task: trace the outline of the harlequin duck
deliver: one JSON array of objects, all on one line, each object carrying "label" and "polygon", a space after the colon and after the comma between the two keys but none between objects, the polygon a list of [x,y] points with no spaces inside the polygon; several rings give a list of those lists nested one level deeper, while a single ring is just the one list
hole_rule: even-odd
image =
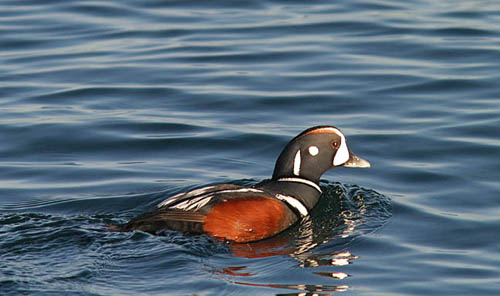
[{"label": "harlequin duck", "polygon": [[125,231],[139,230],[152,233],[165,229],[175,230],[195,234],[205,233],[215,238],[240,243],[256,241],[270,237],[286,229],[306,217],[319,200],[322,191],[319,185],[320,178],[324,172],[337,166],[370,168],[370,163],[354,155],[347,146],[345,136],[338,128],[331,126],[317,126],[305,130],[290,141],[278,157],[272,178],[261,182],[251,187],[228,184],[209,186],[178,194],[159,203],[154,211],[140,216],[121,226],[115,226],[114,230]]}]

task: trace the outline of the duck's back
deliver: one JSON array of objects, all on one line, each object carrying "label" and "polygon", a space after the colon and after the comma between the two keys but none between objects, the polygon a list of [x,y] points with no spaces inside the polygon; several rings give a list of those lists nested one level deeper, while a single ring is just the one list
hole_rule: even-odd
[{"label": "duck's back", "polygon": [[241,242],[255,241],[271,236],[284,230],[297,221],[297,217],[284,202],[278,199],[273,195],[261,189],[253,187],[246,187],[230,184],[224,184],[213,186],[209,186],[176,195],[160,203],[155,210],[133,219],[121,227],[122,231],[138,230],[153,233],[163,229],[175,230],[195,234],[206,233],[216,238]]}]

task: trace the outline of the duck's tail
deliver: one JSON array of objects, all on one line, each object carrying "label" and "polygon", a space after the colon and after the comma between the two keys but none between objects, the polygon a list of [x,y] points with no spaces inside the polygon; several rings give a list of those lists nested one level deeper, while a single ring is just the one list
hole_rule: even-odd
[{"label": "duck's tail", "polygon": [[125,232],[129,231],[122,225],[112,224],[106,224],[105,226],[107,227],[108,231],[113,232]]}]

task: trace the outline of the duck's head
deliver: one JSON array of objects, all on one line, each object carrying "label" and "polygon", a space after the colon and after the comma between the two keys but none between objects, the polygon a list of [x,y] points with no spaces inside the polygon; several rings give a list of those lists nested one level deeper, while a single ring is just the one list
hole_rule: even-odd
[{"label": "duck's head", "polygon": [[332,168],[340,166],[366,168],[370,167],[370,163],[352,153],[347,144],[345,136],[338,128],[331,126],[317,126],[308,129],[299,134],[289,142],[281,153],[276,163],[273,175],[274,180],[287,177],[297,177],[306,179],[318,183],[323,173]]}]

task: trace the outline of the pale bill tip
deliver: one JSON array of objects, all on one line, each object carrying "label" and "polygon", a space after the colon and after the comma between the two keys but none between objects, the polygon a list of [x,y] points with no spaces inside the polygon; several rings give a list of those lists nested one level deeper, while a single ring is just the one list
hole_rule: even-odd
[{"label": "pale bill tip", "polygon": [[344,167],[359,168],[370,168],[371,166],[370,162],[355,155],[351,155],[351,156],[347,162],[343,165]]}]

